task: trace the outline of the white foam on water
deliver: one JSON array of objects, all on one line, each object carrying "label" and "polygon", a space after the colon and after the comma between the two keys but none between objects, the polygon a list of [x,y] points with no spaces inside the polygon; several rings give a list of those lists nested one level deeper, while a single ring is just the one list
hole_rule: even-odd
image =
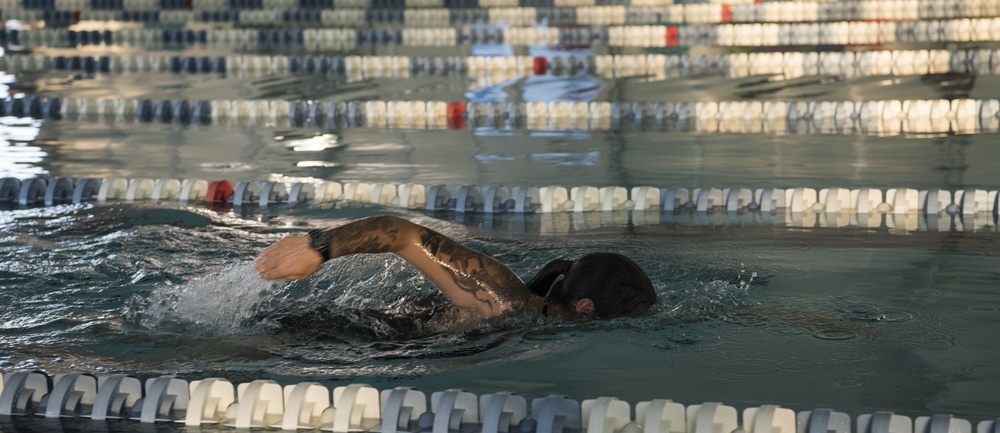
[{"label": "white foam on water", "polygon": [[140,314],[139,322],[142,326],[154,329],[179,325],[183,327],[194,327],[210,334],[230,334],[244,332],[254,324],[249,322],[258,312],[262,301],[272,299],[276,283],[263,280],[252,270],[253,262],[239,264],[180,285],[166,285],[158,287],[147,299],[147,304]]}]

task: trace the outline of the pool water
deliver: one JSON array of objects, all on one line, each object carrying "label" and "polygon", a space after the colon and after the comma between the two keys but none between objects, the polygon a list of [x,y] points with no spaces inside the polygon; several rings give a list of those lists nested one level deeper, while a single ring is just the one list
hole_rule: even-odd
[{"label": "pool water", "polygon": [[4,211],[2,250],[4,370],[127,372],[145,377],[173,373],[190,378],[223,376],[236,383],[265,377],[286,383],[314,380],[330,386],[365,382],[382,389],[404,384],[430,390],[458,387],[479,393],[506,390],[537,397],[555,393],[585,398],[609,395],[636,402],[658,397],[685,402],[720,401],[743,408],[766,402],[801,410],[824,406],[854,414],[884,409],[912,416],[938,411],[978,420],[993,417],[1000,374],[994,330],[997,311],[995,233],[917,232],[899,236],[882,229],[796,229],[755,224],[706,226],[685,223],[585,228],[556,234],[540,234],[541,216],[455,223],[417,213],[389,211],[425,223],[509,264],[526,279],[551,258],[599,250],[619,251],[636,259],[655,283],[660,301],[649,317],[577,323],[534,317],[511,317],[466,328],[436,328],[433,317],[445,299],[397,258],[374,256],[335,259],[308,281],[276,284],[259,280],[249,267],[257,251],[284,235],[387,212],[381,208],[312,206],[278,209],[268,215],[172,205],[88,204]]},{"label": "pool water", "polygon": [[[559,393],[580,400],[612,395],[633,404],[660,397],[687,404],[718,401],[741,409],[771,403],[798,410],[828,407],[854,416],[884,409],[913,417],[945,412],[975,422],[1000,417],[1000,341],[995,337],[1000,318],[1000,238],[995,214],[926,216],[873,213],[862,218],[806,213],[629,211],[545,214],[428,212],[344,201],[235,208],[226,204],[110,201],[48,206],[0,204],[0,371],[40,369],[52,374],[76,371],[132,374],[145,378],[173,373],[190,380],[221,376],[235,383],[271,378],[284,385],[314,380],[329,387],[364,382],[382,390],[408,384],[430,392],[460,387],[478,394],[510,390],[530,399]],[[643,186],[694,188],[898,188],[996,191],[999,155],[996,130],[888,133],[850,128],[822,128],[802,119],[773,122],[739,133],[689,127],[676,122],[625,122],[613,128],[531,127],[511,118],[440,128],[359,127],[345,124],[296,127],[275,122],[140,122],[99,115],[35,119],[0,116],[0,177],[145,178],[416,183],[428,185]],[[839,75],[730,77],[709,73],[670,77],[574,75],[491,79],[433,73],[402,79],[309,75],[101,73],[47,69],[40,71],[7,71],[0,79],[0,97],[181,99],[186,100],[283,99],[502,102],[613,102],[993,99],[1000,97],[1000,77],[984,74]],[[430,226],[504,262],[526,280],[551,259],[607,250],[626,254],[647,270],[660,299],[648,316],[601,321],[568,321],[522,316],[448,327],[440,319],[447,300],[401,260],[387,255],[335,259],[306,282],[265,282],[251,271],[257,252],[286,235],[380,214],[393,214]],[[220,55],[253,53],[244,48],[82,46],[74,48],[37,46],[31,53],[46,56]],[[0,430],[173,430],[160,424],[0,419]],[[440,48],[364,47],[334,55],[466,56],[486,48],[467,45]],[[877,46],[885,49],[996,48],[995,41],[978,44]],[[661,51],[594,46],[589,54],[643,54]],[[840,51],[865,47],[814,46],[801,48]],[[522,55],[545,47],[505,47]]]}]

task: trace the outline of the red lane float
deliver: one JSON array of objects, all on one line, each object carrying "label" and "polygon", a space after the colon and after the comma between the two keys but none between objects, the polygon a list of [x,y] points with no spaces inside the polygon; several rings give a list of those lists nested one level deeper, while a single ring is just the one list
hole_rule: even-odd
[{"label": "red lane float", "polygon": [[208,192],[205,197],[205,203],[226,203],[233,194],[234,192],[234,188],[230,182],[225,180],[213,181],[209,182]]}]

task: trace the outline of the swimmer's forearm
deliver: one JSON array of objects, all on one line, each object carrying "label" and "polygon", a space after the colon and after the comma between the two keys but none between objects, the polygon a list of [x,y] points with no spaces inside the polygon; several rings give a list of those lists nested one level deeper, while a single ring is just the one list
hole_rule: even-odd
[{"label": "swimmer's forearm", "polygon": [[313,247],[328,259],[354,254],[375,253],[394,253],[411,264],[434,284],[456,304],[474,308],[484,317],[493,316],[508,311],[522,308],[527,301],[528,293],[522,281],[507,267],[491,257],[467,248],[451,239],[432,230],[403,219],[390,216],[379,216],[352,222],[343,226],[310,233]]},{"label": "swimmer's forearm", "polygon": [[357,221],[335,228],[310,232],[309,236],[289,236],[264,249],[255,263],[254,269],[262,278],[270,280],[276,279],[299,280],[307,278],[318,270],[324,262],[332,258],[353,254],[392,252],[404,257],[405,251],[413,248],[413,239],[419,239],[417,232],[420,227],[407,221],[391,217],[376,217]]},{"label": "swimmer's forearm", "polygon": [[325,260],[353,254],[378,253],[396,253],[405,248],[408,238],[413,237],[413,232],[420,226],[399,218],[388,216],[379,216],[358,220],[338,227],[310,232],[311,246],[323,255]]}]

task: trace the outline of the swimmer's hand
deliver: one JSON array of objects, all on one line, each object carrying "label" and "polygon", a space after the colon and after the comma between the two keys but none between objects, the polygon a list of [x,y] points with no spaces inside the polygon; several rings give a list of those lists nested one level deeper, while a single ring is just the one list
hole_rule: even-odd
[{"label": "swimmer's hand", "polygon": [[281,279],[286,280],[302,280],[308,278],[320,268],[324,261],[320,253],[310,247],[310,239],[306,236],[289,236],[275,243],[262,251],[254,266],[254,270],[264,279],[269,280]]}]

